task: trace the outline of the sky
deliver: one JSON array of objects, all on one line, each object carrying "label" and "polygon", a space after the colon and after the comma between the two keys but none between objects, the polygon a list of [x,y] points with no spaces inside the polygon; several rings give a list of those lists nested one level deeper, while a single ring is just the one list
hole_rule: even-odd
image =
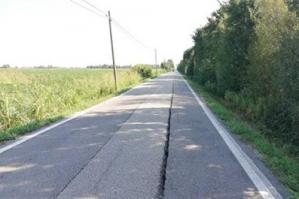
[{"label": "sky", "polygon": [[[84,67],[88,65],[112,64],[108,20],[82,8],[68,0],[0,0],[0,65],[8,64],[21,67],[47,65],[66,67]],[[133,35],[135,39],[114,23],[112,23],[116,65],[128,65],[141,63],[154,64],[155,60],[154,48],[157,49],[159,63],[166,59],[173,59],[176,64],[181,60],[184,51],[193,45],[192,36],[196,29],[206,24],[208,18],[212,12],[219,8],[218,0],[87,0],[94,5],[105,12],[110,10],[112,16],[119,24]],[[87,7],[83,0],[72,0]]]}]

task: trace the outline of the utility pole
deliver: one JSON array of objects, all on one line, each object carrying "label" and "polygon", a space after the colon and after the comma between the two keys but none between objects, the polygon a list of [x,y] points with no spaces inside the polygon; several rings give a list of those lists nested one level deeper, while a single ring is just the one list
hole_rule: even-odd
[{"label": "utility pole", "polygon": [[108,16],[109,24],[110,36],[111,48],[112,56],[113,68],[114,78],[115,88],[116,92],[118,90],[117,85],[117,80],[116,67],[115,63],[114,50],[113,42],[112,29],[111,23],[112,19],[111,18],[110,11],[108,11]]},{"label": "utility pole", "polygon": [[157,49],[153,50],[155,51],[155,62],[156,72],[157,77],[158,75],[158,70],[157,57]]}]

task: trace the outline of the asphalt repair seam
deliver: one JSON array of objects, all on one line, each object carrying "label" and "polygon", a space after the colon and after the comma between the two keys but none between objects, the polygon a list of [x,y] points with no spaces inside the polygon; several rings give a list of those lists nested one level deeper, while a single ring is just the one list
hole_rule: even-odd
[{"label": "asphalt repair seam", "polygon": [[[71,183],[58,198],[62,199],[75,198],[156,198],[160,181],[161,168],[164,156],[164,151],[168,124],[169,110],[172,94],[172,77],[168,77],[146,87],[139,92],[143,103],[128,121],[124,124],[120,130],[99,153]],[[157,87],[158,91],[152,91]]]},{"label": "asphalt repair seam", "polygon": [[164,196],[165,185],[166,179],[166,175],[167,163],[169,151],[169,146],[170,132],[171,120],[173,104],[174,94],[174,80],[172,80],[172,93],[171,100],[170,104],[169,111],[168,121],[166,138],[165,142],[163,159],[161,167],[160,176],[160,182],[158,188],[158,192],[156,196],[157,199],[162,199]]}]

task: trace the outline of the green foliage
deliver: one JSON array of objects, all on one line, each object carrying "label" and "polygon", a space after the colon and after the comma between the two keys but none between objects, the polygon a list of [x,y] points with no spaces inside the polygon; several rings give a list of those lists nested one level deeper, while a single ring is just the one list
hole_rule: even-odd
[{"label": "green foliage", "polygon": [[[0,141],[15,138],[18,134],[22,134],[29,131],[54,121],[73,112],[97,103],[109,96],[116,94],[114,90],[112,70],[107,69],[103,70],[75,69],[0,69]],[[130,70],[118,70],[118,85],[120,90],[126,89],[142,80],[140,76],[136,71]]]},{"label": "green foliage", "polygon": [[154,77],[153,66],[149,65],[139,64],[140,65],[136,65],[133,67],[133,71],[137,71],[138,75],[139,73],[143,79],[151,78]]},{"label": "green foliage", "polygon": [[[212,108],[223,120],[228,121],[228,125],[234,132],[239,134],[248,141],[254,144],[256,148],[266,156],[267,163],[279,174],[281,180],[286,183],[293,192],[295,197],[299,197],[299,184],[298,161],[290,160],[281,150],[298,159],[299,153],[299,22],[299,0],[230,0],[226,3],[222,4],[220,9],[213,13],[205,26],[197,29],[193,37],[194,46],[184,52],[183,59],[178,66],[178,70],[203,86],[207,90],[218,96],[225,105],[253,123],[259,128],[259,132],[248,128],[239,120],[231,120],[232,116],[223,107],[219,107],[215,101],[208,103]],[[266,138],[277,144],[279,148],[269,143]]]},{"label": "green foliage", "polygon": [[177,70],[183,74],[187,74],[185,73],[186,63],[185,65],[184,60],[180,60],[182,61],[178,64],[177,69]]},{"label": "green foliage", "polygon": [[234,101],[237,109],[241,109],[239,108],[242,107],[236,104],[244,104],[246,108],[246,103],[250,103],[247,100],[232,92],[227,92],[225,100],[219,98],[214,96],[208,92],[206,88],[200,85],[193,81],[189,80],[189,82],[196,92],[197,92],[204,98],[208,105],[225,123],[232,133],[239,135],[243,140],[249,143],[254,146],[257,151],[262,155],[266,163],[273,171],[285,185],[287,185],[289,189],[295,198],[299,198],[299,162],[297,158],[290,154],[286,147],[281,147],[281,143],[280,140],[271,139],[267,136],[263,135],[262,130],[258,130],[255,125],[253,125],[243,119],[241,119],[240,115],[234,113],[225,105],[230,105],[232,104],[227,104],[227,100]]},{"label": "green foliage", "polygon": [[223,26],[224,24],[223,32],[221,40],[221,53],[219,56],[217,71],[217,77],[219,88],[220,93],[223,93],[227,90],[237,92],[243,89],[245,85],[244,78],[246,75],[246,68],[249,64],[248,55],[248,48],[252,37],[254,33],[254,24],[252,19],[251,14],[253,7],[253,0],[231,0],[229,5],[226,6],[223,12],[225,12],[225,16],[223,20]]},{"label": "green foliage", "polygon": [[[193,38],[195,42],[194,51],[195,49],[194,58],[195,65],[193,70],[196,75],[196,77],[200,83],[205,84],[212,85],[216,92],[223,96],[226,90],[235,91],[239,91],[243,89],[245,85],[244,76],[246,76],[247,69],[245,68],[249,65],[248,54],[248,49],[250,41],[254,34],[254,23],[252,18],[252,14],[254,5],[253,0],[243,0],[239,1],[235,0],[231,0],[228,4],[223,5],[218,11],[213,13],[209,19],[209,23],[205,26],[197,30]],[[189,58],[184,56],[185,62],[193,63],[188,59]]]},{"label": "green foliage", "polygon": [[174,63],[173,60],[170,59],[161,63],[161,69],[163,69],[167,71],[173,71],[175,66],[174,67]]},{"label": "green foliage", "polygon": [[296,12],[298,17],[299,11],[299,0],[286,0],[286,1],[288,5],[290,10]]},{"label": "green foliage", "polygon": [[287,149],[296,156],[299,154],[299,35],[299,0],[231,0],[221,5],[220,9],[213,13],[205,26],[197,29],[193,37],[194,46],[186,51],[177,69],[199,83],[214,94],[223,99],[228,107],[259,126],[264,136],[282,142],[282,147]]},{"label": "green foliage", "polygon": [[193,37],[194,43],[193,47],[185,51],[183,58],[178,68],[181,72],[188,75],[214,93],[226,100],[228,105],[236,111],[243,114],[247,118],[263,125],[270,130],[263,132],[268,136],[282,140],[288,145],[298,146],[293,148],[295,153],[299,154],[299,76],[299,29],[298,6],[298,0],[230,0],[226,3],[222,4],[220,9],[213,13],[204,27],[197,29]]},{"label": "green foliage", "polygon": [[190,74],[190,71],[191,73],[193,66],[192,68],[191,62],[193,62],[193,56],[192,58],[193,53],[193,49],[189,49],[184,52],[183,60],[179,63],[177,70],[181,72],[181,73],[186,74],[188,73],[189,76],[192,76],[193,74],[194,73]]},{"label": "green foliage", "polygon": [[291,143],[298,146],[299,142],[298,138],[299,132],[297,127],[299,119],[296,112],[299,103],[298,92],[298,79],[299,75],[298,70],[299,63],[298,44],[298,28],[299,22],[294,13],[289,11],[287,6],[283,0],[265,0],[256,2],[258,9],[255,17],[256,29],[255,27],[256,35],[253,42],[251,43],[249,56],[251,63],[248,73],[248,89],[250,92],[250,96],[254,101],[263,100],[263,107],[261,112],[257,119],[265,124],[267,127],[277,132],[271,134],[270,136],[282,139],[287,143]]}]

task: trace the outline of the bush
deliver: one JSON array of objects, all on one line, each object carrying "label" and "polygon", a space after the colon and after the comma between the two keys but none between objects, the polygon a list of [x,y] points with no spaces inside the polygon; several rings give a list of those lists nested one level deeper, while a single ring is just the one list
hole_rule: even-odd
[{"label": "bush", "polygon": [[154,74],[153,69],[151,65],[137,65],[132,68],[134,69],[132,70],[137,71],[138,74],[141,75],[141,76],[143,79],[152,78],[154,77]]}]

